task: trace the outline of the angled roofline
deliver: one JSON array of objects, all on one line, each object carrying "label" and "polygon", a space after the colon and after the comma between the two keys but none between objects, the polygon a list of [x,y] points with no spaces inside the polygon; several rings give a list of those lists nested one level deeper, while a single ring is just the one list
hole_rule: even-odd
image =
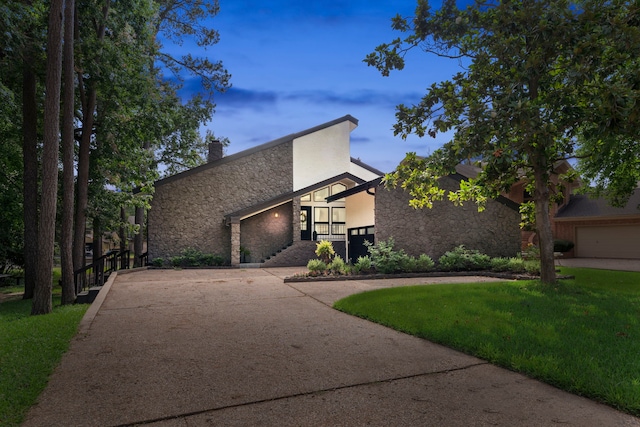
[{"label": "angled roofline", "polygon": [[[366,181],[350,173],[346,172],[341,174],[296,191],[284,193],[271,199],[267,200],[237,211],[227,215],[225,215],[225,224],[237,223],[243,219],[269,209],[286,203],[294,198],[323,187],[335,182],[347,179],[352,180],[358,184],[362,184]],[[357,185],[355,189],[361,185]]]},{"label": "angled roofline", "polygon": [[263,150],[268,149],[299,138],[346,121],[350,121],[357,126],[359,120],[350,115],[346,115],[339,118],[296,133],[290,134],[279,138],[256,146],[222,158],[179,173],[159,180],[154,183],[156,187],[162,185],[170,183],[211,168],[217,167]]},{"label": "angled roofline", "polygon": [[353,163],[375,174],[380,175],[385,175],[385,173],[363,162],[359,159],[352,157],[351,158],[351,163]]}]

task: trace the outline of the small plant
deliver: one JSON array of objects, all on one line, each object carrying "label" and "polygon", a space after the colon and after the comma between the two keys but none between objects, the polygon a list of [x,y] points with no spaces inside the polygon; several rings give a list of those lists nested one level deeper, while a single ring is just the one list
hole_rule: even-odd
[{"label": "small plant", "polygon": [[492,271],[498,272],[502,272],[509,271],[509,268],[510,258],[502,257],[498,257],[496,258],[492,258],[490,262],[490,267]]},{"label": "small plant", "polygon": [[367,241],[365,241],[365,246],[367,247],[371,261],[376,270],[385,274],[393,273],[401,270],[401,266],[404,261],[405,264],[408,256],[402,249],[397,251],[393,249],[395,244],[394,238],[390,238],[386,241],[381,241],[374,245]]},{"label": "small plant", "polygon": [[558,239],[559,240],[554,240],[554,252],[569,252],[574,247],[574,243],[570,241]]},{"label": "small plant", "polygon": [[369,256],[360,256],[357,260],[353,267],[356,273],[367,273],[372,270],[372,264],[371,260]]},{"label": "small plant", "polygon": [[332,261],[327,266],[327,268],[331,273],[341,275],[346,273],[346,265],[343,259],[338,255],[336,255]]},{"label": "small plant", "polygon": [[509,271],[513,273],[523,273],[526,271],[525,266],[525,262],[523,258],[515,257],[511,257],[513,258],[509,258],[508,268],[508,272]]},{"label": "small plant", "polygon": [[431,271],[435,268],[435,263],[432,258],[425,254],[421,254],[417,259],[416,266],[416,271],[419,272],[426,272]]},{"label": "small plant", "polygon": [[441,269],[451,271],[466,271],[481,270],[489,268],[491,264],[491,258],[487,255],[483,254],[478,251],[465,248],[464,245],[461,245],[448,252],[441,256],[438,262]]},{"label": "small plant", "polygon": [[314,275],[321,274],[319,273],[324,273],[327,269],[327,264],[323,261],[319,259],[313,259],[308,261],[307,267],[310,272]]},{"label": "small plant", "polygon": [[151,264],[156,267],[161,267],[163,266],[165,261],[163,258],[159,257],[153,259]]},{"label": "small plant", "polygon": [[539,260],[528,260],[524,261],[524,266],[526,273],[533,275],[540,275],[540,264]]},{"label": "small plant", "polygon": [[529,243],[526,250],[523,253],[523,258],[526,259],[540,259],[540,251],[539,247],[531,243]]},{"label": "small plant", "polygon": [[317,243],[317,247],[315,253],[325,264],[329,264],[335,255],[335,251],[331,241],[323,240]]}]

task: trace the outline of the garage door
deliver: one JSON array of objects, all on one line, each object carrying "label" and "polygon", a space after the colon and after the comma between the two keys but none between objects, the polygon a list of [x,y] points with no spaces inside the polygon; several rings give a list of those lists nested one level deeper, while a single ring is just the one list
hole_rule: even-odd
[{"label": "garage door", "polygon": [[640,259],[640,225],[635,225],[631,226],[608,226],[576,227],[576,243],[575,248],[577,257],[612,258]]}]

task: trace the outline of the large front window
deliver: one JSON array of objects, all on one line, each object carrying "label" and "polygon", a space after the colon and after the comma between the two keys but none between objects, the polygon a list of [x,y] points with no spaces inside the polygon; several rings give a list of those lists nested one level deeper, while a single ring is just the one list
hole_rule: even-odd
[{"label": "large front window", "polygon": [[311,222],[310,230],[312,230],[316,239],[321,240],[340,240],[346,238],[346,217],[345,198],[341,199],[328,204],[326,198],[344,191],[347,189],[347,185],[338,182],[312,191],[306,194],[302,195],[300,199],[301,207],[309,210],[309,218],[301,219],[301,229],[304,229],[303,225],[307,226],[305,220]]}]

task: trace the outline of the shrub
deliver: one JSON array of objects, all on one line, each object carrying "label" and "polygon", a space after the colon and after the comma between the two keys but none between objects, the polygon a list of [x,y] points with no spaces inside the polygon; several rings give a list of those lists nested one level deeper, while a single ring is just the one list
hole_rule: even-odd
[{"label": "shrub", "polygon": [[329,264],[335,255],[335,251],[331,241],[322,240],[317,243],[317,247],[315,253],[325,264]]},{"label": "shrub", "polygon": [[170,262],[173,267],[190,267],[213,266],[219,266],[224,265],[224,258],[220,255],[203,253],[196,249],[188,248],[181,251],[180,255],[170,258]]},{"label": "shrub", "polygon": [[365,273],[369,272],[372,268],[372,264],[371,260],[369,256],[360,256],[357,260],[353,267],[356,273],[361,273],[359,272]]},{"label": "shrub", "polygon": [[528,260],[524,261],[524,268],[527,273],[533,275],[540,275],[540,262],[537,260]]},{"label": "shrub", "polygon": [[574,243],[570,241],[558,239],[559,240],[554,240],[554,252],[567,252],[571,250],[574,246]]},{"label": "shrub", "polygon": [[434,260],[433,262],[432,258],[425,254],[421,254],[417,259],[417,267],[416,271],[419,272],[426,272],[431,271],[434,269],[435,265]]},{"label": "shrub", "polygon": [[482,254],[478,251],[465,248],[464,245],[461,245],[448,252],[441,256],[438,262],[441,269],[452,271],[462,271],[481,270],[489,268],[491,264],[491,259],[488,255]]},{"label": "shrub", "polygon": [[536,245],[529,243],[531,244],[528,244],[527,248],[523,253],[523,258],[528,259],[539,259],[540,257],[540,249]]},{"label": "shrub", "polygon": [[327,264],[321,260],[319,259],[313,259],[308,261],[307,267],[310,272],[315,273],[321,273],[327,270]]},{"label": "shrub", "polygon": [[327,269],[331,271],[332,273],[337,274],[345,274],[346,272],[346,265],[343,259],[338,255],[336,255],[332,261],[327,265]]},{"label": "shrub", "polygon": [[508,269],[508,271],[515,273],[523,273],[526,271],[525,266],[525,262],[523,258],[515,257],[511,258],[509,258]]},{"label": "shrub", "polygon": [[496,258],[492,258],[490,263],[490,267],[492,271],[499,272],[509,271],[509,268],[510,258],[498,257]]},{"label": "shrub", "polygon": [[364,242],[367,247],[372,263],[376,270],[382,273],[393,273],[400,270],[403,262],[406,263],[406,259],[408,256],[402,249],[397,251],[393,249],[395,243],[393,238],[390,238],[386,241],[381,241],[374,245],[368,242]]},{"label": "shrub", "polygon": [[162,267],[164,264],[164,259],[160,257],[153,259],[151,264],[156,267]]}]

